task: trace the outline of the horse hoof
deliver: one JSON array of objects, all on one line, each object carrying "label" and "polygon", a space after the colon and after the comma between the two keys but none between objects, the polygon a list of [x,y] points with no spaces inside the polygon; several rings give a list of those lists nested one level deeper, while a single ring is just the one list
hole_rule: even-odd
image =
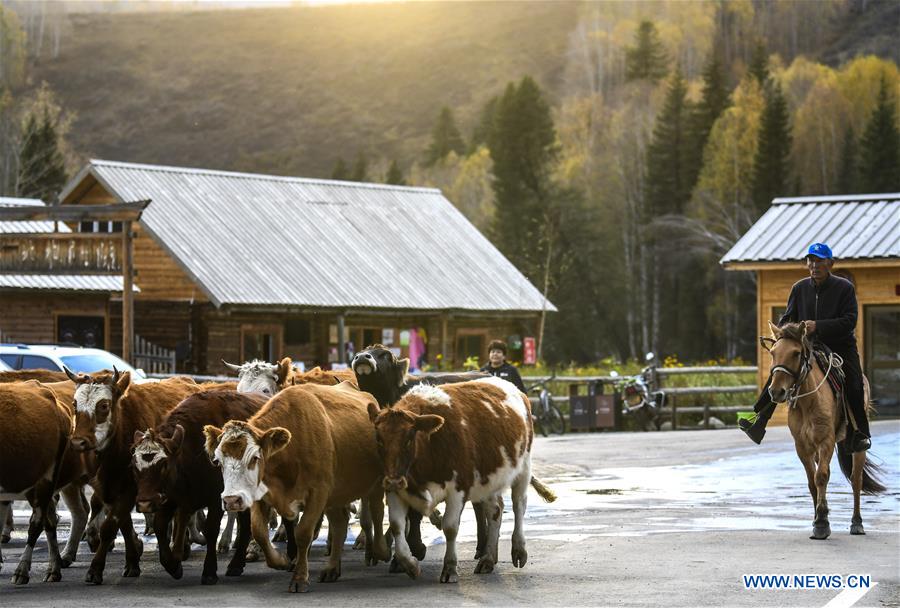
[{"label": "horse hoof", "polygon": [[856,523],[851,524],[850,531],[850,535],[866,535],[862,522]]},{"label": "horse hoof", "polygon": [[201,585],[216,585],[218,581],[218,577],[215,573],[210,575],[201,575]]},{"label": "horse hoof", "polygon": [[813,533],[810,539],[817,540],[825,540],[830,536],[831,532],[830,526],[826,524],[822,526],[817,526],[813,528]]}]

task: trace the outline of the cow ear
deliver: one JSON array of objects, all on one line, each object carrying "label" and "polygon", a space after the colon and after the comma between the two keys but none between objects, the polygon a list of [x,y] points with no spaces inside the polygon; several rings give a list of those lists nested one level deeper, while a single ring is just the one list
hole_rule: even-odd
[{"label": "cow ear", "polygon": [[777,340],[781,337],[781,331],[772,321],[768,321],[769,328],[771,333],[772,337]]},{"label": "cow ear", "polygon": [[178,424],[175,427],[172,437],[168,441],[168,448],[170,453],[173,454],[177,452],[181,446],[183,441],[184,435],[184,429],[182,425]]},{"label": "cow ear", "polygon": [[120,396],[125,396],[124,395],[130,386],[131,382],[131,375],[129,371],[125,371],[119,377],[115,384],[115,389]]},{"label": "cow ear", "polygon": [[434,433],[442,427],[444,423],[444,418],[438,415],[425,414],[427,415],[421,415],[416,418],[415,425],[416,430],[429,434]]},{"label": "cow ear", "polygon": [[145,436],[145,433],[139,430],[137,430],[134,434],[133,439],[133,443],[136,444],[143,440]]},{"label": "cow ear", "polygon": [[370,401],[368,404],[368,413],[371,421],[374,422],[380,413],[380,409],[377,403]]},{"label": "cow ear", "polygon": [[290,357],[284,357],[277,365],[276,376],[277,374],[277,383],[279,386],[283,386],[290,374],[292,367],[292,361]]},{"label": "cow ear", "polygon": [[291,439],[291,432],[281,427],[274,427],[266,431],[262,436],[259,441],[262,450],[267,456],[271,456],[287,446]]},{"label": "cow ear", "polygon": [[205,444],[205,448],[211,459],[214,458],[216,449],[218,446],[223,430],[212,425],[204,425],[203,432],[206,438]]},{"label": "cow ear", "polygon": [[406,381],[406,377],[409,370],[410,362],[408,358],[398,360],[399,369],[398,372],[399,376],[398,381],[398,386],[403,387]]}]

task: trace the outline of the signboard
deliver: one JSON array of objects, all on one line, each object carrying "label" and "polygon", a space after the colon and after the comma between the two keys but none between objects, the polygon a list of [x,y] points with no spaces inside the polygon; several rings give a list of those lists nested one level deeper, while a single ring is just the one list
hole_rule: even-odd
[{"label": "signboard", "polygon": [[402,330],[400,333],[400,346],[408,346],[410,341],[410,330]]},{"label": "signboard", "polygon": [[525,337],[523,340],[523,364],[528,365],[532,365],[536,363],[536,348],[535,339],[532,337]]},{"label": "signboard", "polygon": [[382,328],[382,339],[381,343],[386,346],[392,346],[394,342],[394,328]]}]

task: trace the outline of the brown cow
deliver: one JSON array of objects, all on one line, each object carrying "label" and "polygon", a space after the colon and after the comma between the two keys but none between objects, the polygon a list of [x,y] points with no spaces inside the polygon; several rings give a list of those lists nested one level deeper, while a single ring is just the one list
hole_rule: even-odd
[{"label": "brown cow", "polygon": [[[327,514],[331,531],[331,549],[328,565],[319,576],[319,582],[336,581],[341,574],[341,556],[348,523],[347,504],[360,497],[368,497],[373,521],[383,522],[383,496],[380,485],[381,468],[366,408],[378,406],[370,395],[358,391],[347,383],[332,387],[311,384],[289,387],[275,396],[248,422],[229,421],[222,429],[206,426],[207,451],[222,470],[224,481],[223,502],[228,511],[238,511],[253,507],[252,526],[254,539],[261,545],[269,567],[286,569],[289,563],[270,544],[266,523],[269,508],[273,508],[286,519],[293,520],[303,511],[295,530],[297,558],[289,590],[293,592],[309,591],[307,554],[317,522],[323,513]],[[371,565],[390,558],[381,525],[375,525],[372,538],[366,538],[366,564]]]},{"label": "brown cow", "polygon": [[[223,425],[230,420],[247,420],[266,403],[265,395],[237,393],[233,391],[213,390],[191,395],[170,412],[162,424],[153,429],[135,434],[134,469],[138,486],[137,505],[139,511],[156,513],[155,524],[161,565],[176,579],[181,578],[186,522],[195,511],[206,508],[206,557],[201,578],[203,584],[217,583],[216,542],[223,514],[221,496],[223,488],[222,477],[205,452],[203,428],[206,424]],[[250,512],[242,512],[235,554],[227,569],[227,575],[236,576],[242,574],[250,532]],[[176,517],[171,550],[169,546],[168,526]]]},{"label": "brown cow", "polygon": [[[54,512],[53,496],[62,476],[72,424],[69,411],[59,402],[54,392],[36,381],[0,384],[0,415],[7,423],[0,426],[0,494],[25,494],[32,508],[27,544],[13,578],[14,584],[28,583],[33,549],[42,530],[46,533],[50,558],[45,580],[55,582],[61,579],[61,561],[56,533],[57,518]],[[10,503],[1,503],[0,508],[0,520],[5,522]]]},{"label": "brown cow", "polygon": [[36,380],[43,383],[53,383],[67,381],[67,375],[63,372],[53,371],[42,369],[29,369],[23,370],[6,371],[0,372],[0,383],[18,382],[30,380]]},{"label": "brown cow", "polygon": [[[393,408],[381,410],[375,403],[369,406],[370,417],[375,426],[380,455],[383,460],[391,532],[395,543],[395,556],[413,579],[420,574],[419,562],[412,554],[403,533],[409,508],[429,514],[440,501],[447,503],[442,525],[447,544],[440,582],[458,582],[456,541],[462,509],[466,501],[481,503],[488,521],[487,546],[475,569],[476,573],[491,572],[497,560],[497,548],[502,510],[501,493],[511,487],[515,524],[512,541],[512,562],[522,568],[527,560],[523,527],[529,483],[535,484],[531,476],[531,449],[533,434],[530,401],[513,384],[491,377],[470,382],[437,386],[422,385],[412,388]],[[553,495],[541,485],[536,485],[546,500]]]},{"label": "brown cow", "polygon": [[155,427],[162,422],[166,414],[185,398],[199,390],[199,385],[186,378],[173,378],[158,383],[132,384],[130,372],[97,372],[91,375],[67,373],[78,386],[75,393],[75,428],[71,441],[72,447],[79,452],[96,450],[98,469],[93,483],[108,512],[100,528],[101,541],[85,577],[85,582],[102,585],[107,553],[118,529],[122,532],[125,542],[125,566],[122,576],[135,577],[140,575],[139,562],[143,547],[134,530],[130,514],[135,504],[136,484],[131,469],[131,446],[135,432]]}]

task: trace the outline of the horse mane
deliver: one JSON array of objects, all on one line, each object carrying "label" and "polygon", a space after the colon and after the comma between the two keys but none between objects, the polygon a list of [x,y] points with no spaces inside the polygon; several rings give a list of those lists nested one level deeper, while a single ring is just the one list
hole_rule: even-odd
[{"label": "horse mane", "polygon": [[787,323],[779,328],[782,338],[793,340],[805,345],[807,344],[806,334],[803,330],[803,323]]}]

